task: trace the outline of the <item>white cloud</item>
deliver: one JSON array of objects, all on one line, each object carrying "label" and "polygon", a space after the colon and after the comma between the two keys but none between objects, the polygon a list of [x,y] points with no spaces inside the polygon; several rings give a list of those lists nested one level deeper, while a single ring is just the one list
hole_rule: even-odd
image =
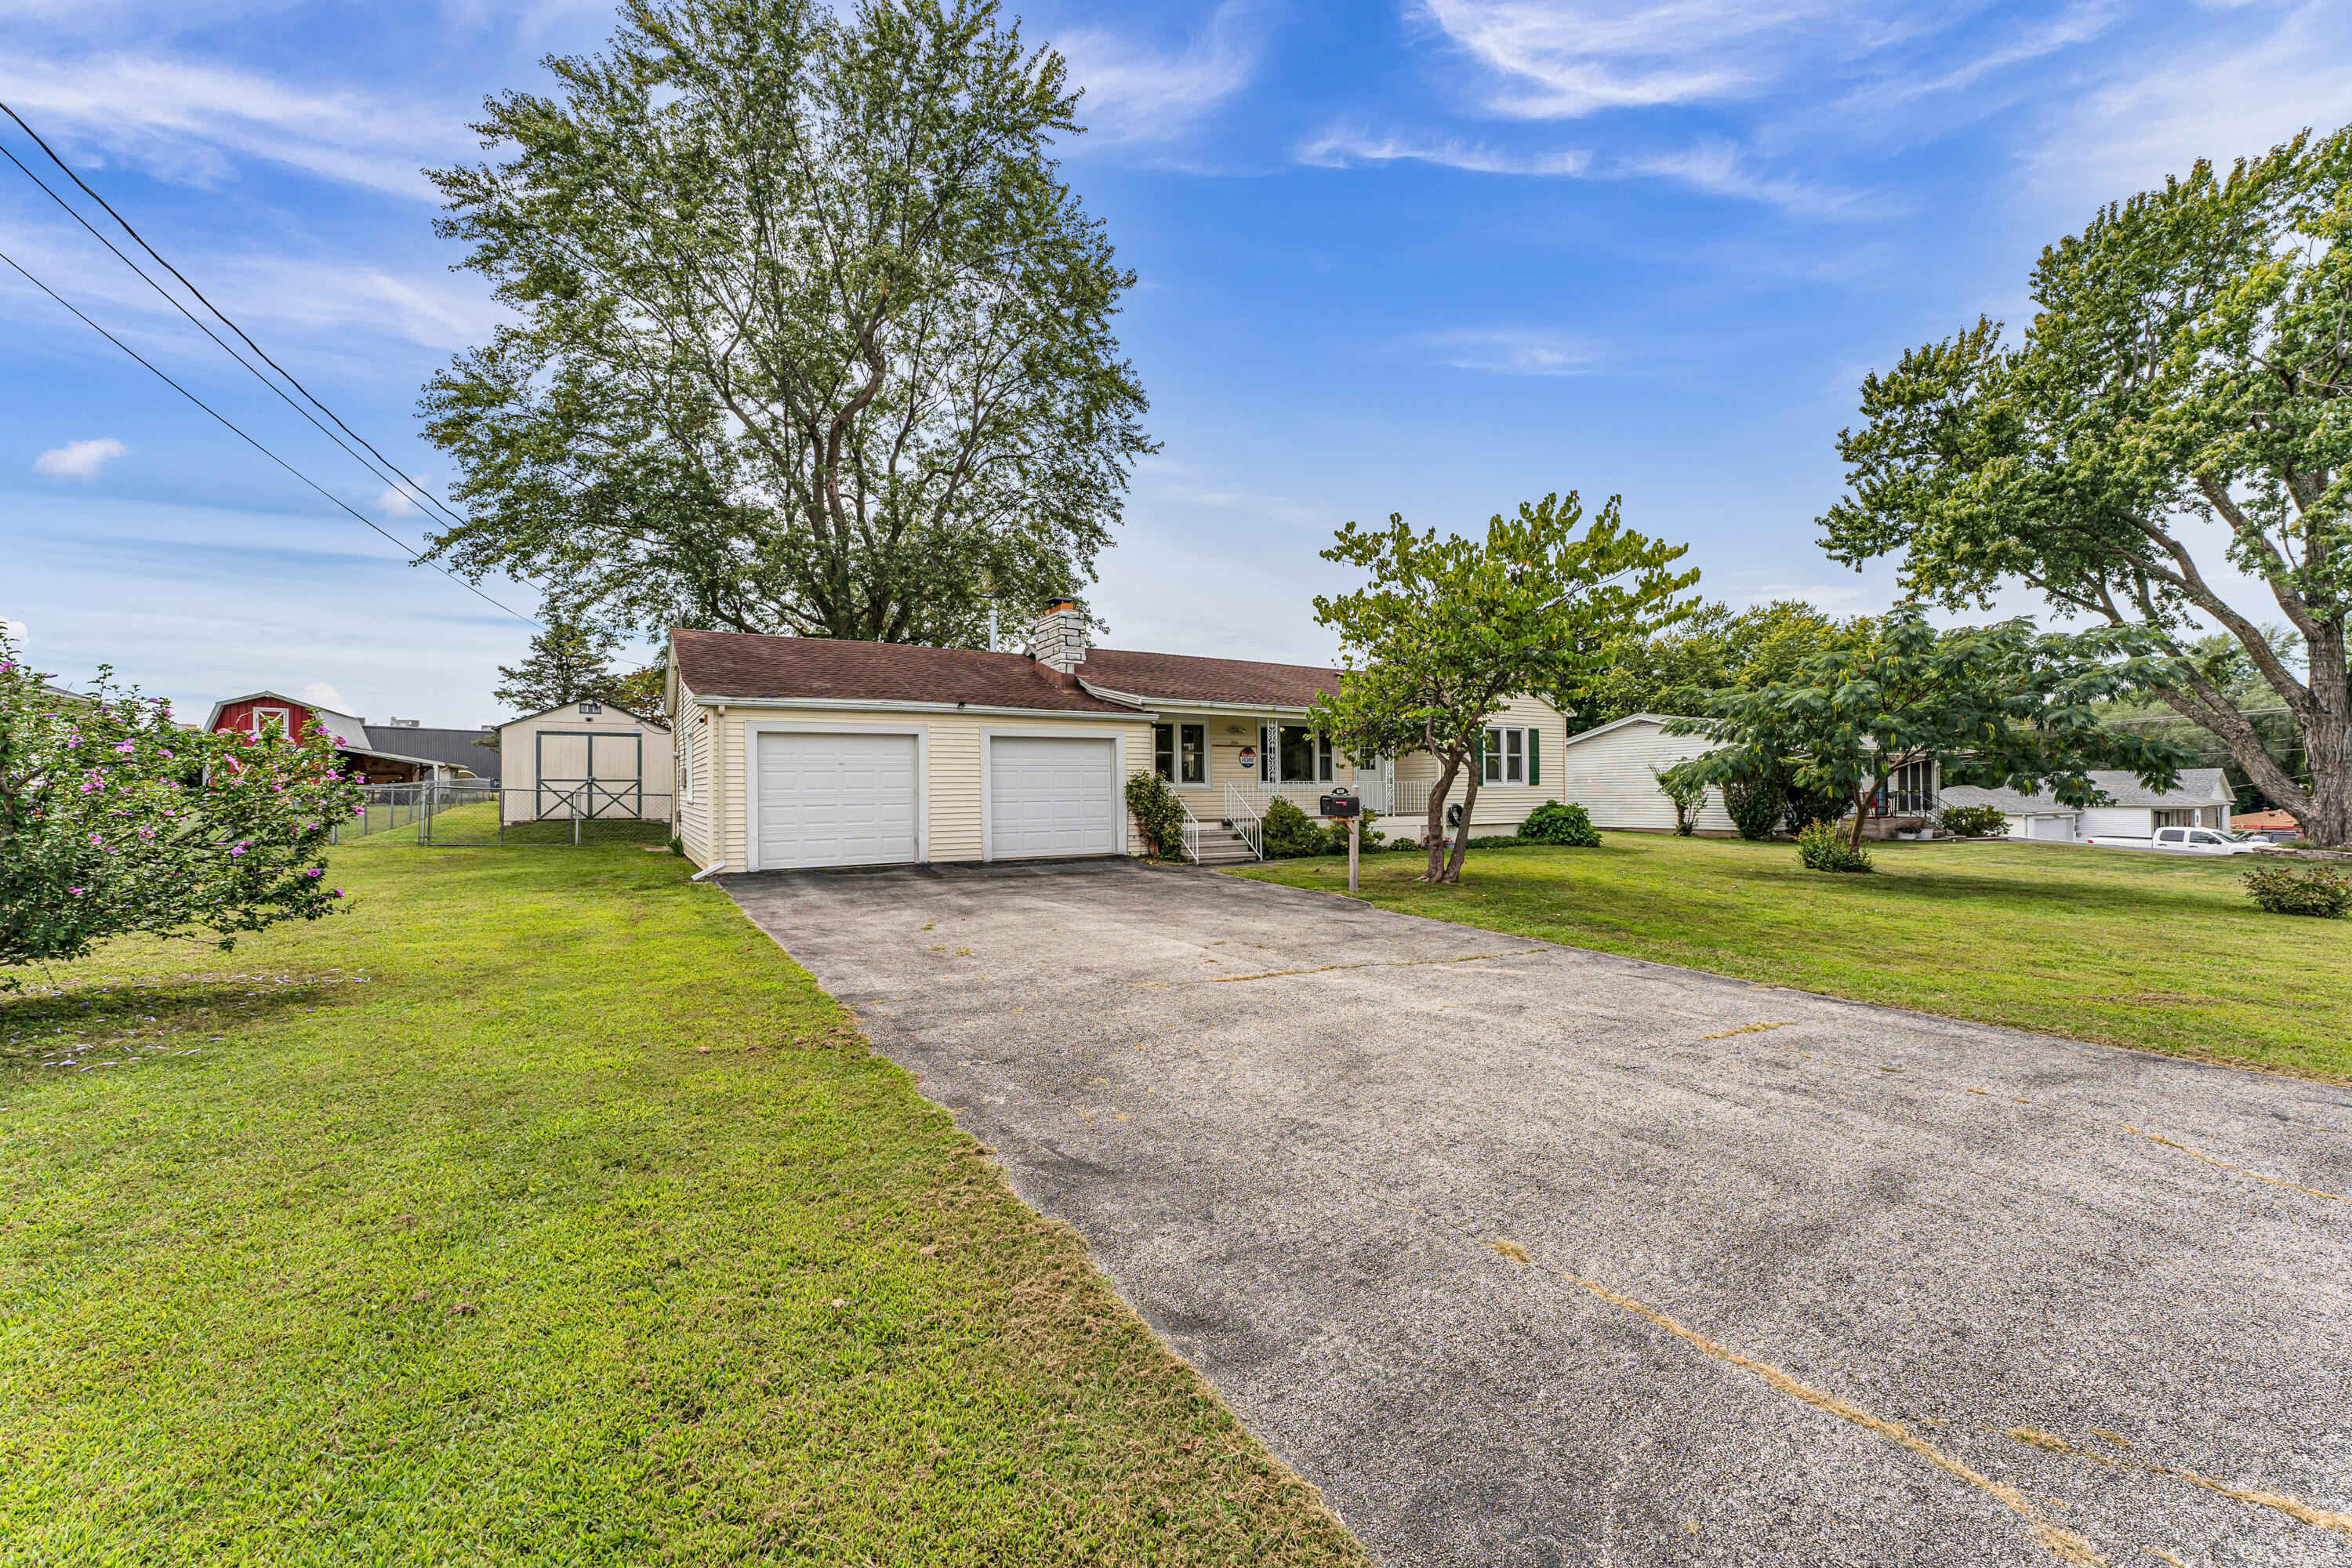
[{"label": "white cloud", "polygon": [[1586,374],[1594,368],[1600,357],[1588,344],[1540,331],[1468,331],[1444,334],[1431,341],[1451,365],[1459,368],[1519,375],[1566,376]]},{"label": "white cloud", "polygon": [[1425,16],[1455,44],[1503,80],[1486,105],[1494,112],[1522,118],[1576,118],[1606,110],[1733,100],[1754,96],[1811,56],[1852,51],[1887,31],[1871,19],[1874,9],[1844,0],[1602,0],[1566,5],[1555,0],[1426,0]]},{"label": "white cloud", "polygon": [[0,616],[0,634],[19,654],[24,650],[29,639],[29,628],[26,622]]},{"label": "white cloud", "polygon": [[1483,144],[1454,139],[1419,140],[1374,135],[1369,132],[1335,128],[1297,148],[1294,156],[1301,163],[1328,167],[1411,161],[1481,173],[1539,176],[1580,175],[1589,171],[1591,154],[1579,149],[1531,154],[1510,154]]},{"label": "white cloud", "polygon": [[412,515],[419,510],[416,503],[405,493],[398,489],[387,487],[374,502],[376,508],[388,516],[402,517]]},{"label": "white cloud", "polygon": [[1803,216],[1831,219],[1886,216],[1890,205],[1873,195],[1790,175],[1772,174],[1759,169],[1747,151],[1727,142],[1713,141],[1678,151],[1632,155],[1611,165],[1610,174],[1622,177],[1656,177],[1673,180],[1710,195],[1755,201]]},{"label": "white cloud", "polygon": [[347,184],[423,198],[434,195],[419,166],[468,151],[462,114],[344,90],[299,87],[232,68],[149,55],[105,54],[78,58],[16,58],[0,65],[0,94],[54,137],[137,164],[160,177],[208,186],[227,179],[238,157],[266,159]]},{"label": "white cloud", "polygon": [[51,477],[81,479],[94,479],[106,463],[128,455],[128,447],[111,437],[69,442],[64,446],[41,452],[32,465],[36,472]]},{"label": "white cloud", "polygon": [[350,710],[339,691],[332,685],[323,682],[313,682],[305,686],[299,695],[303,702],[343,713],[349,713]]},{"label": "white cloud", "polygon": [[2219,47],[2205,35],[2165,59],[2134,58],[2102,86],[2073,97],[2030,166],[2038,184],[2094,203],[2158,186],[2167,175],[2183,174],[2199,157],[2224,165],[2241,156],[2257,156],[2306,127],[2324,133],[2352,120],[2352,34],[2340,7],[2310,3],[2293,9],[2238,47]]},{"label": "white cloud", "polygon": [[1181,49],[1169,51],[1140,45],[1129,36],[1099,29],[1084,29],[1061,36],[1053,42],[1069,62],[1071,83],[1085,90],[1076,119],[1094,135],[1114,142],[1167,141],[1181,135],[1255,77],[1259,49],[1245,23],[1249,7],[1240,0],[1226,0],[1203,30]]}]

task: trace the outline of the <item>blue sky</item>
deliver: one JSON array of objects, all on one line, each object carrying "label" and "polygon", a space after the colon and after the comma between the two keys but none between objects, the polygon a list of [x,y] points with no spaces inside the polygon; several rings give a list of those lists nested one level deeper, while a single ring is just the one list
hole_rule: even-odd
[{"label": "blue sky", "polygon": [[[1116,5],[1009,5],[1088,89],[1066,172],[1140,279],[1122,324],[1164,450],[1142,468],[1093,602],[1117,645],[1276,658],[1328,658],[1308,601],[1346,581],[1316,552],[1349,518],[1465,527],[1551,489],[1622,495],[1633,527],[1690,543],[1706,593],[1738,604],[1793,593],[1843,612],[1883,607],[1893,573],[1852,574],[1821,556],[1811,521],[1838,493],[1834,441],[1864,372],[1988,313],[2016,321],[2038,247],[2197,157],[2252,153],[2300,128],[2352,121],[2352,18],[2342,5],[1878,5],[1688,0],[1664,5],[1504,0]],[[421,380],[495,321],[495,309],[430,229],[432,193],[417,170],[474,153],[466,121],[487,93],[542,84],[541,57],[597,48],[612,25],[607,4],[0,0],[0,92],[279,359],[414,475],[446,478],[413,414]],[[0,278],[0,615],[25,626],[36,663],[79,682],[101,662],[183,704],[316,683],[367,718],[469,725],[496,716],[494,666],[520,657],[529,630],[400,553],[274,468],[4,269]],[[410,538],[422,522],[184,327],[12,169],[0,166],[0,247],[359,510]],[[527,611],[528,589],[488,587]]]}]

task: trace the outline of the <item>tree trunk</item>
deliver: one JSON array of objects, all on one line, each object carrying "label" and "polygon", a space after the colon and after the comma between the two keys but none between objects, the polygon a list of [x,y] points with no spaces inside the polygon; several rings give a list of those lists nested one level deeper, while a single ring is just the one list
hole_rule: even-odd
[{"label": "tree trunk", "polygon": [[1867,805],[1883,786],[1883,781],[1865,781],[1856,795],[1854,820],[1849,841],[1849,847],[1859,852],[1867,818]]},{"label": "tree trunk", "polygon": [[1472,820],[1483,770],[1483,758],[1480,764],[1471,769],[1462,813],[1461,824],[1455,832],[1449,863],[1442,880],[1450,884],[1459,885],[1468,839],[1472,832]]},{"label": "tree trunk", "polygon": [[1462,759],[1458,754],[1443,754],[1443,769],[1439,779],[1433,787],[1426,811],[1424,841],[1427,850],[1427,864],[1421,880],[1429,884],[1444,880],[1446,837],[1444,824],[1444,799],[1460,770]]}]

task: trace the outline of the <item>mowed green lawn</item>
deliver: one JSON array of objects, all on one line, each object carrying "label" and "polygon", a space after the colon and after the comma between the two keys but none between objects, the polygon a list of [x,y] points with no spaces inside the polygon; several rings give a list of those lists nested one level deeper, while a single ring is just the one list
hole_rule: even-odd
[{"label": "mowed green lawn", "polygon": [[[2352,1082],[2352,921],[2275,916],[2254,908],[2238,881],[2247,859],[2205,860],[2084,847],[1990,844],[1873,845],[1875,875],[1836,875],[1801,869],[1790,844],[1607,833],[1599,850],[1518,847],[1469,855],[1459,889],[1420,886],[1420,856],[1380,853],[1364,860],[1363,894],[1386,908],[1592,949],[1925,1012]],[[1240,873],[1302,887],[1345,891],[1344,859],[1276,862]]]},{"label": "mowed green lawn", "polygon": [[717,889],[688,886],[683,861],[633,847],[437,851],[382,840],[336,850],[333,874],[357,899],[346,915],[215,952],[143,943],[58,973],[0,1013],[0,1563],[1356,1563],[1353,1542],[1115,1298],[1072,1234],[1022,1207],[987,1161]]}]

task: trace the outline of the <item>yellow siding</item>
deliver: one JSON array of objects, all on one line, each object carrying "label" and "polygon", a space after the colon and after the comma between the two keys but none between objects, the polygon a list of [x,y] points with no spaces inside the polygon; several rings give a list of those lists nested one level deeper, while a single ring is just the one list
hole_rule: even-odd
[{"label": "yellow siding", "polygon": [[[706,768],[703,750],[697,749],[696,800],[684,808],[683,839],[689,858],[700,868],[724,858],[730,872],[747,866],[747,736],[761,723],[924,731],[928,754],[928,852],[930,862],[978,861],[983,858],[982,773],[983,732],[1116,731],[1123,736],[1129,773],[1148,773],[1151,766],[1150,722],[1104,713],[968,714],[944,710],[827,710],[730,706],[724,713],[705,707],[705,720],[680,727],[716,753],[716,765]],[[1129,848],[1139,852],[1140,839],[1129,822]]]},{"label": "yellow siding", "polygon": [[[1536,808],[1549,799],[1568,800],[1559,784],[1567,725],[1563,718],[1549,703],[1532,696],[1516,696],[1506,701],[1489,723],[1496,727],[1525,727],[1538,731],[1538,781],[1532,784],[1481,784],[1472,821],[1473,830],[1512,831]],[[1397,759],[1395,778],[1400,785],[1409,783],[1433,784],[1442,772],[1437,758],[1425,752],[1413,752]],[[1467,779],[1459,774],[1446,798],[1450,804],[1461,802],[1467,795]]]}]

